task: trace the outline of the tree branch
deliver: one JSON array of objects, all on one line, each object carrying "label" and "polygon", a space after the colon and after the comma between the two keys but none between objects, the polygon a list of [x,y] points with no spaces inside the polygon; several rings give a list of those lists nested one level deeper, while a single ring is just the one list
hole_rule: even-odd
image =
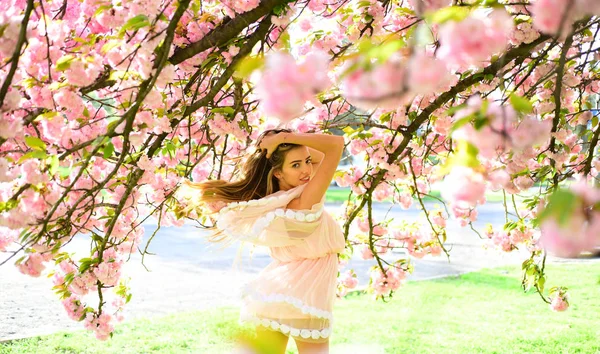
[{"label": "tree branch", "polygon": [[195,42],[184,48],[180,47],[176,49],[174,53],[169,59],[170,64],[176,65],[208,49],[221,46],[230,40],[238,34],[250,24],[254,23],[262,17],[270,13],[278,5],[289,2],[285,0],[262,0],[259,6],[252,10],[244,13],[230,20],[225,20],[223,24],[215,28],[200,40]]},{"label": "tree branch", "polygon": [[[513,60],[517,58],[530,53],[537,46],[552,38],[546,35],[541,35],[538,39],[528,44],[523,44],[508,51],[502,56],[496,60],[482,71],[474,73],[468,77],[459,82],[448,91],[439,96],[417,116],[405,131],[400,131],[403,136],[402,141],[393,153],[388,156],[387,163],[391,164],[394,163],[406,148],[411,140],[413,134],[429,117],[433,112],[444,104],[451,100],[459,93],[478,82],[481,75],[496,75],[502,68]],[[354,208],[344,226],[345,235],[348,235],[350,224],[362,209],[366,203],[366,199],[362,198],[360,205]],[[374,176],[370,186],[365,193],[366,196],[373,191],[379,184],[388,170],[382,169]]]},{"label": "tree branch", "polygon": [[11,66],[8,74],[0,90],[0,110],[4,104],[5,97],[12,82],[14,76],[17,69],[22,47],[26,40],[27,28],[30,16],[33,9],[34,4],[34,0],[28,0],[27,5],[21,25],[18,41],[12,56],[11,61]]}]

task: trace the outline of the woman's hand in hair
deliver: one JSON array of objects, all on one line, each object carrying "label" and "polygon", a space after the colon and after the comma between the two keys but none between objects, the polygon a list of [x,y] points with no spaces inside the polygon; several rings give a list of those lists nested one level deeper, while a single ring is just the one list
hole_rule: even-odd
[{"label": "woman's hand in hair", "polygon": [[262,151],[266,151],[267,155],[265,156],[269,159],[271,155],[283,141],[282,137],[284,137],[282,133],[275,133],[273,134],[269,134],[263,137],[259,143],[259,147]]}]

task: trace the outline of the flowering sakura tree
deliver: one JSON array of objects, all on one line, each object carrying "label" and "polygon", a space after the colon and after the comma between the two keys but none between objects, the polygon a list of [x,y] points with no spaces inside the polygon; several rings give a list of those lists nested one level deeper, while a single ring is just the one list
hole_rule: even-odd
[{"label": "flowering sakura tree", "polygon": [[[71,319],[82,321],[101,340],[109,337],[131,295],[121,276],[121,267],[132,252],[144,252],[142,222],[153,215],[161,226],[182,225],[187,218],[211,226],[203,208],[177,192],[184,179],[233,178],[236,166],[228,157],[245,153],[262,129],[284,124],[301,132],[343,130],[350,154],[367,153],[366,168],[354,167],[335,176],[338,184],[351,187],[353,194],[340,217],[350,253],[356,251],[374,262],[371,287],[378,297],[389,297],[400,287],[412,266],[404,256],[390,262],[389,251],[402,248],[415,257],[445,253],[446,225],[450,217],[471,228],[487,190],[503,190],[507,219],[503,229],[474,230],[505,252],[525,248],[531,255],[524,263],[523,288],[535,290],[557,312],[569,307],[565,287],[544,288],[546,250],[568,257],[600,245],[600,192],[594,187],[600,170],[600,160],[596,152],[600,131],[597,116],[600,71],[598,45],[600,2],[595,0],[307,0],[206,0],[3,0],[0,4],[0,246],[21,272],[36,277],[46,269],[52,272],[56,291]],[[372,201],[390,200],[406,208],[417,202],[424,210],[423,222],[411,224],[373,218]],[[77,234],[90,235],[90,257],[76,259],[62,249]],[[441,183],[443,208],[429,211],[423,201],[435,183]],[[340,295],[357,285],[356,273],[348,270],[340,274]],[[537,192],[519,204],[515,197],[535,186]]]}]

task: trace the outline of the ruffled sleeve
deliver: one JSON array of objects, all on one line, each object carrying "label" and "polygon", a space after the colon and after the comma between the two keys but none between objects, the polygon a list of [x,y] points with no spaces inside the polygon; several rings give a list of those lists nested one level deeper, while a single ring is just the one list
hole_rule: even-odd
[{"label": "ruffled sleeve", "polygon": [[232,240],[238,240],[269,247],[279,247],[295,245],[304,242],[304,239],[313,233],[321,223],[324,198],[310,209],[304,210],[297,210],[285,209],[289,202],[301,195],[306,184],[286,191],[281,191],[260,199],[243,202],[234,202],[228,204],[220,210],[216,218],[216,228]]}]

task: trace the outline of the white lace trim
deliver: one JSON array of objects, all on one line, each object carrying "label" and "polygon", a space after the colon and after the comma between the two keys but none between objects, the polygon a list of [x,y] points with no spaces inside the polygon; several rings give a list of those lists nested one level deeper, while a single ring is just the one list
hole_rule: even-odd
[{"label": "white lace trim", "polygon": [[253,226],[252,233],[257,236],[274,221],[276,217],[285,218],[290,220],[294,220],[300,222],[313,222],[319,219],[323,212],[323,208],[321,206],[318,211],[313,213],[304,213],[300,211],[296,211],[289,209],[279,208],[267,213],[266,215],[256,220]]},{"label": "white lace trim", "polygon": [[280,332],[287,335],[288,334],[294,337],[300,337],[306,339],[311,338],[316,340],[322,338],[328,338],[331,333],[331,327],[325,328],[321,330],[312,329],[301,329],[282,324],[274,320],[264,319],[259,318],[255,316],[248,314],[243,314],[240,318],[240,322],[247,322]]},{"label": "white lace trim", "polygon": [[233,202],[229,203],[219,211],[220,214],[224,214],[230,211],[235,210],[242,210],[249,206],[263,206],[275,201],[278,199],[283,199],[287,196],[282,195],[278,197],[268,197],[260,199],[256,199],[247,201]]},{"label": "white lace trim", "polygon": [[276,201],[277,199],[286,200],[289,195],[283,194],[282,195],[273,197],[267,197],[260,199],[229,203],[219,211],[219,215],[217,221],[217,227],[230,237],[239,237],[243,239],[255,238],[259,236],[264,229],[266,228],[278,217],[296,221],[309,223],[318,220],[322,215],[324,207],[321,202],[317,211],[307,213],[300,210],[294,210],[282,208],[278,208],[265,214],[254,222],[251,233],[244,236],[236,234],[229,230],[228,224],[235,221],[235,210],[242,210],[249,206],[263,206]]},{"label": "white lace trim", "polygon": [[242,298],[247,296],[251,297],[254,301],[258,301],[266,303],[286,303],[291,305],[299,309],[303,314],[307,314],[319,318],[326,319],[332,322],[333,318],[333,314],[331,312],[307,305],[303,301],[299,299],[294,297],[276,293],[275,294],[265,295],[251,289],[247,288],[243,290]]}]

